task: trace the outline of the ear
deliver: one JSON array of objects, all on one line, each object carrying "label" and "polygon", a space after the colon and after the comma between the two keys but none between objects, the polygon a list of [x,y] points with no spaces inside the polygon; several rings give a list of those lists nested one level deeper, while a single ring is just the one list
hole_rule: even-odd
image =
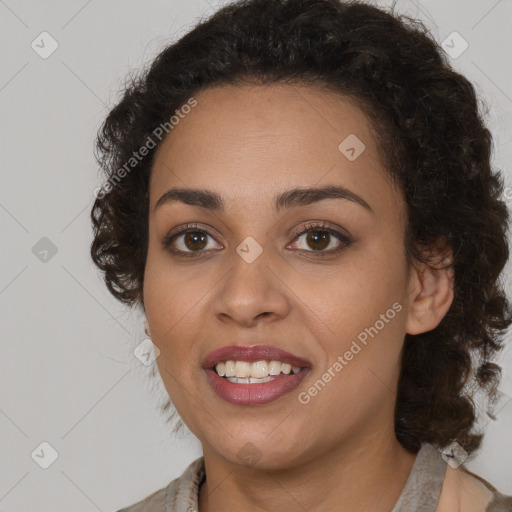
[{"label": "ear", "polygon": [[151,335],[149,327],[149,323],[147,319],[147,317],[144,322],[144,328],[145,334],[149,337],[147,338],[151,338]]},{"label": "ear", "polygon": [[411,266],[409,285],[409,305],[406,326],[406,333],[414,335],[429,331],[437,327],[448,311],[453,301],[454,293],[454,274],[452,265],[453,261],[452,251],[448,244],[434,246],[424,250],[428,263],[416,261]]}]

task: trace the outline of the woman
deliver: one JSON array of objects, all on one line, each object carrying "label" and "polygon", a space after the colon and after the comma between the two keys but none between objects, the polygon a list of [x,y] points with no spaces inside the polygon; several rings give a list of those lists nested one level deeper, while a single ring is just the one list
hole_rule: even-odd
[{"label": "woman", "polygon": [[204,454],[166,487],[122,511],[200,511],[251,510],[479,512],[512,510],[512,500],[461,465],[480,445],[483,433],[473,431],[476,415],[470,392],[481,388],[494,398],[501,370],[491,359],[502,347],[502,335],[511,322],[511,309],[498,280],[509,255],[506,234],[508,212],[501,199],[502,179],[490,166],[491,135],[480,117],[472,84],[450,68],[443,53],[422,25],[361,3],[335,0],[249,0],[227,6],[160,53],[146,72],[128,86],[120,103],[110,112],[98,137],[99,160],[108,178],[93,206],[94,240],[90,251],[112,294],[124,303],[143,306],[149,335],[160,352],[156,364],[170,399],[184,423],[200,440]]}]

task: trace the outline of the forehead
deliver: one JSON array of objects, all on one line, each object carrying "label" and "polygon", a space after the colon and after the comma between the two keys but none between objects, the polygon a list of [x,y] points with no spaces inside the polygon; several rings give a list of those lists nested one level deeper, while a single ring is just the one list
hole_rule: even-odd
[{"label": "forehead", "polygon": [[230,198],[245,201],[264,196],[274,197],[279,189],[335,184],[365,192],[369,199],[375,201],[386,199],[396,207],[398,199],[387,170],[382,166],[375,129],[362,111],[346,96],[312,86],[274,84],[266,85],[224,86],[207,89],[194,96],[198,104],[188,114],[183,115],[158,148],[153,165],[150,188],[150,197],[152,207],[165,191],[172,187],[206,188],[218,191],[229,203]]}]

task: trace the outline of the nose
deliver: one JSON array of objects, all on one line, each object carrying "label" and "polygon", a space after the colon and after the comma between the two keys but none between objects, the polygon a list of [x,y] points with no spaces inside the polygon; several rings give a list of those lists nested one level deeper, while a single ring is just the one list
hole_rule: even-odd
[{"label": "nose", "polygon": [[279,273],[278,265],[272,265],[271,256],[267,257],[264,251],[256,260],[249,263],[236,253],[233,257],[233,264],[223,281],[223,285],[219,286],[213,298],[212,307],[214,315],[221,321],[234,323],[246,327],[254,326],[259,322],[270,322],[284,318],[289,314],[291,304],[289,290]]}]

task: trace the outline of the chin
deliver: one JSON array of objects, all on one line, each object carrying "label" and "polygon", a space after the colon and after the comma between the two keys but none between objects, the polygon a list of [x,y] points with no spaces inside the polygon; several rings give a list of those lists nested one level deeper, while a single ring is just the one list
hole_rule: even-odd
[{"label": "chin", "polygon": [[224,447],[216,446],[215,451],[224,459],[230,463],[248,468],[253,468],[259,470],[283,470],[295,466],[300,455],[297,451],[297,447],[302,445],[299,441],[294,442],[288,437],[289,446],[281,443],[261,439],[253,440],[248,439],[244,442],[228,442],[228,446]]}]

